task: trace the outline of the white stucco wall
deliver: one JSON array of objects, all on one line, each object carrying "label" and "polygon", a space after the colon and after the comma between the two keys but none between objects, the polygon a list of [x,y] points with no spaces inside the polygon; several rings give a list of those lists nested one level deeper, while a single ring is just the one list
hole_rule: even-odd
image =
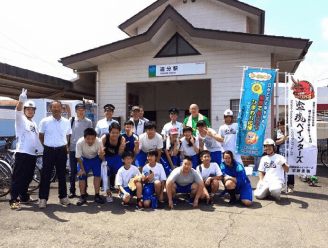
[{"label": "white stucco wall", "polygon": [[[170,33],[156,49],[143,54],[142,56],[133,56],[120,60],[118,60],[114,63],[108,63],[97,66],[100,72],[100,106],[101,110],[105,103],[112,103],[116,106],[115,115],[126,117],[126,83],[142,83],[146,82],[187,80],[204,79],[211,79],[211,123],[213,128],[218,131],[219,127],[223,124],[223,112],[230,107],[230,99],[236,99],[240,98],[240,91],[242,80],[243,70],[240,66],[249,66],[267,68],[271,68],[271,55],[268,53],[260,53],[241,50],[231,50],[218,47],[210,47],[196,43],[188,37],[180,33],[192,45],[202,54],[195,56],[174,57],[164,58],[153,58],[156,54],[169,39],[174,34]],[[149,78],[148,69],[148,65],[155,65],[181,63],[188,63],[191,62],[206,62],[207,71],[205,75],[176,76]],[[266,137],[270,136],[271,119],[269,116],[266,133]],[[104,117],[102,111],[100,111],[100,118]],[[215,120],[218,115],[218,121]],[[190,103],[194,102],[191,99]]]},{"label": "white stucco wall", "polygon": [[[182,1],[178,1],[172,4],[175,9],[196,28],[201,28],[208,29],[229,31],[242,32],[246,32],[246,19],[247,19],[246,15],[240,12],[227,7],[222,4],[209,1],[197,1],[193,3],[189,0],[185,5]],[[158,18],[153,16],[150,21],[139,26],[137,30],[138,30],[138,34],[145,33],[154,22]]]}]

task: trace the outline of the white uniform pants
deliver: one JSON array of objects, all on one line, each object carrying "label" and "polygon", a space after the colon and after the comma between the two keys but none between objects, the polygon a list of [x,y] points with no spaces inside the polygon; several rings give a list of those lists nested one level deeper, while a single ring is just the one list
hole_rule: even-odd
[{"label": "white uniform pants", "polygon": [[281,181],[277,180],[270,182],[266,182],[262,180],[261,182],[260,180],[255,191],[254,192],[254,196],[258,199],[264,199],[270,192],[272,196],[278,200],[280,199],[281,189],[282,191],[283,184]]}]

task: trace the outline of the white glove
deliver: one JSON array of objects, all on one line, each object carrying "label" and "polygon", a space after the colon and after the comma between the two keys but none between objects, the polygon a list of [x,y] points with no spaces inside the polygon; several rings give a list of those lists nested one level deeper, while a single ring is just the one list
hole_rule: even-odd
[{"label": "white glove", "polygon": [[23,102],[24,103],[27,99],[27,97],[26,92],[27,94],[27,89],[24,89],[23,87],[22,92],[19,97],[19,102]]}]

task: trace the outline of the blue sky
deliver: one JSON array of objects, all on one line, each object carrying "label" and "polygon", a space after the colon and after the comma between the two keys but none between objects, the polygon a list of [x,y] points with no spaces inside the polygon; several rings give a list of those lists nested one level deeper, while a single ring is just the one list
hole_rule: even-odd
[{"label": "blue sky", "polygon": [[[116,27],[124,21],[154,2],[154,0],[122,0],[118,1],[108,0],[96,0],[91,2],[84,0],[71,0],[67,1],[61,0],[53,1],[29,0],[11,0],[2,3],[2,12],[0,16],[0,62],[9,64],[66,79],[71,79],[75,76],[70,69],[62,67],[57,60],[63,57],[126,38],[128,36]],[[304,38],[310,39],[313,43],[305,60],[300,66],[296,74],[301,77],[317,76],[318,79],[327,79],[320,81],[320,85],[327,86],[328,81],[328,1],[318,0],[312,1],[280,0],[244,0],[245,3],[258,7],[266,11],[266,17],[265,34]]]}]

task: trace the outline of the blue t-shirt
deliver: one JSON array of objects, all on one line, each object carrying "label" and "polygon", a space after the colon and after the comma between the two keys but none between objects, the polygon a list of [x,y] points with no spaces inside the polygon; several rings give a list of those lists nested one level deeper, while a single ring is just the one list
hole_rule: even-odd
[{"label": "blue t-shirt", "polygon": [[134,141],[138,139],[138,137],[134,132],[130,137],[124,132],[122,132],[121,135],[125,138],[125,142],[129,142],[128,141],[130,142],[126,144],[125,151],[130,151],[134,152],[135,145]]}]

